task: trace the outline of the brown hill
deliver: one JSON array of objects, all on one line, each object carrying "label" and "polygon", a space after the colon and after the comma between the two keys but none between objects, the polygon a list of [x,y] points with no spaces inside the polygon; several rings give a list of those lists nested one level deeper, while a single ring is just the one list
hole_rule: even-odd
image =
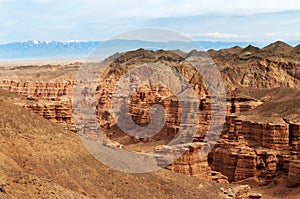
[{"label": "brown hill", "polygon": [[300,44],[295,47],[294,48],[292,52],[296,54],[300,54]]},{"label": "brown hill", "polygon": [[256,47],[250,45],[239,52],[237,47],[235,52],[231,49],[232,54],[225,54],[226,50],[214,51],[209,51],[209,53],[212,58],[221,71],[226,87],[229,92],[237,88],[245,87],[250,88],[271,88],[278,87],[299,88],[300,70],[299,54],[297,54],[300,48],[299,46],[294,48],[282,42],[276,42],[269,45],[262,49],[262,50]]},{"label": "brown hill", "polygon": [[277,42],[272,43],[267,46],[261,49],[264,51],[269,52],[267,53],[272,53],[274,55],[287,54],[291,53],[291,52],[293,49],[293,47],[281,41],[277,41]]},{"label": "brown hill", "polygon": [[223,49],[219,51],[221,52],[225,52],[229,54],[236,54],[242,51],[243,49],[242,48],[238,46],[234,46],[234,47],[227,49]]},{"label": "brown hill", "polygon": [[261,51],[261,49],[252,45],[249,45],[246,47],[242,50],[241,49],[241,53],[249,52],[253,54],[253,53],[257,53]]},{"label": "brown hill", "polygon": [[208,56],[207,52],[198,50],[193,50],[188,53],[187,54],[185,57],[186,58],[192,57],[192,56],[207,57]]},{"label": "brown hill", "polygon": [[240,51],[238,54],[241,59],[248,59],[248,58],[257,54],[261,52],[261,49],[257,47],[250,45]]},{"label": "brown hill", "polygon": [[221,57],[228,56],[240,53],[243,49],[242,48],[238,46],[234,46],[234,47],[226,49],[222,49],[217,51],[215,50],[209,50],[208,53],[210,55],[213,57],[218,56],[223,56]]}]

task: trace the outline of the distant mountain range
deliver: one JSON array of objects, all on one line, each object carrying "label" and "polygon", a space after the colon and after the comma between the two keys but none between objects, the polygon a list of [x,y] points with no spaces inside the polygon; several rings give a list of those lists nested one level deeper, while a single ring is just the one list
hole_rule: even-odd
[{"label": "distant mountain range", "polygon": [[28,41],[26,42],[17,42],[5,44],[0,44],[0,59],[4,60],[17,59],[15,60],[21,59],[19,60],[26,59],[58,59],[79,58],[83,58],[87,56],[87,54],[102,42],[93,42],[95,41],[87,42],[64,42],[52,41],[48,42],[44,41]]},{"label": "distant mountain range", "polygon": [[[185,50],[189,51],[194,48],[199,47],[194,45],[196,43],[188,42],[179,41],[161,42],[157,42],[134,40],[113,40],[108,42],[94,41],[71,41],[67,42],[49,41],[35,41],[17,42],[4,44],[0,44],[0,60],[15,60],[38,59],[83,59],[89,55],[93,49],[97,47],[98,45],[103,44],[102,49],[105,49],[107,56],[116,52],[121,52],[125,51],[129,48],[133,50],[138,48],[153,49],[159,49],[159,48],[167,50],[174,49],[178,49],[178,46],[181,46],[180,50]],[[265,43],[245,42],[224,42],[202,41],[195,42],[202,48],[205,50],[213,49],[216,50],[227,48],[235,46],[245,47],[251,44],[258,47],[262,47]]]}]

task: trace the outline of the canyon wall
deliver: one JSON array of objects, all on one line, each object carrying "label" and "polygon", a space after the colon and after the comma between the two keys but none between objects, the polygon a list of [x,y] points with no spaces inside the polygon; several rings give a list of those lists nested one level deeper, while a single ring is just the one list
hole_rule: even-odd
[{"label": "canyon wall", "polygon": [[59,83],[31,82],[20,82],[16,81],[2,80],[0,83],[0,88],[8,91],[23,95],[31,102],[22,105],[27,109],[29,109],[38,114],[52,121],[60,124],[66,128],[70,130],[75,131],[74,122],[72,118],[72,110],[71,95],[73,87],[73,82],[69,81]]},{"label": "canyon wall", "polygon": [[300,149],[299,145],[300,135],[300,123],[290,123],[289,126],[289,143],[291,147],[290,157],[291,155],[289,167],[288,180],[289,186],[294,187],[296,187],[300,185]]},{"label": "canyon wall", "polygon": [[230,182],[243,180],[253,176],[262,186],[271,182],[282,173],[287,173],[289,177],[290,186],[297,186],[295,185],[299,180],[299,158],[298,152],[299,138],[299,124],[287,123],[281,119],[274,119],[270,122],[264,121],[260,117],[261,121],[250,120],[250,117],[227,116],[227,133],[221,137],[214,149],[209,155],[209,162],[212,169],[220,172],[226,176]]},{"label": "canyon wall", "polygon": [[73,84],[71,81],[50,83],[51,82],[39,82],[39,81],[32,83],[34,82],[27,82],[6,80],[2,80],[0,83],[0,88],[16,93],[30,97],[35,98],[43,99],[45,100],[60,101],[65,97],[70,97],[72,92]]},{"label": "canyon wall", "polygon": [[[166,169],[171,170],[175,172],[191,176],[196,178],[203,179],[220,183],[228,183],[228,177],[224,175],[219,172],[211,170],[211,169],[208,164],[207,157],[207,156],[201,158],[199,155],[201,150],[205,150],[205,148],[210,147],[200,142],[194,142],[194,143],[182,145],[177,145],[176,147],[180,149],[185,151],[182,156],[179,157],[179,158],[166,168]],[[158,165],[162,165],[165,163],[160,161],[160,159],[157,160],[158,164]],[[162,154],[164,154],[162,149],[161,155]]]}]

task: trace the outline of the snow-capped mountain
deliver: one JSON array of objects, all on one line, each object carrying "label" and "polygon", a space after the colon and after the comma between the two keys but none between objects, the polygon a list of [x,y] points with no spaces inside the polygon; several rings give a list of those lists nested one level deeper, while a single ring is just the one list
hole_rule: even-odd
[{"label": "snow-capped mountain", "polygon": [[[83,59],[96,47],[102,43],[101,41],[69,41],[65,42],[51,41],[28,41],[24,42],[17,42],[4,44],[0,44],[0,60],[12,60],[37,59]],[[129,46],[133,49],[138,48],[145,47],[151,49],[155,49],[156,45],[163,49],[176,49],[180,46],[187,46],[187,48],[191,47],[191,43],[182,42],[178,41],[164,42],[154,42],[134,40],[119,40],[117,41],[112,41],[109,43],[104,43],[109,46],[109,48],[112,52],[124,49]],[[196,42],[205,50],[211,49],[215,49],[228,48],[238,45],[244,47],[250,44],[249,42],[221,42],[201,41]],[[258,46],[258,44],[250,43]]]},{"label": "snow-capped mountain", "polygon": [[26,42],[18,42],[3,44],[0,45],[0,59],[58,59],[79,58],[83,58],[94,48],[102,42],[95,41],[83,42],[71,41],[67,42],[49,41],[28,41]]}]

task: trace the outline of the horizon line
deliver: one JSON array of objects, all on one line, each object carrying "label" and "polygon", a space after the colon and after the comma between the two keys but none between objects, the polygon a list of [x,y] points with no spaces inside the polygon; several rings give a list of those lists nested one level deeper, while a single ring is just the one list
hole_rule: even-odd
[{"label": "horizon line", "polygon": [[178,42],[187,42],[185,43],[194,42],[208,42],[215,43],[219,42],[226,43],[251,43],[249,42],[258,43],[271,43],[280,41],[283,42],[287,43],[292,42],[299,42],[300,44],[300,38],[299,40],[295,39],[288,40],[280,39],[260,40],[223,40],[203,39],[191,39],[191,41],[179,40],[159,41],[144,40],[136,39],[119,39],[99,40],[34,40],[30,39],[28,40],[12,41],[0,43],[0,45],[12,44],[17,43],[25,43],[32,42],[36,44],[47,43],[55,42],[62,43],[75,43],[94,42],[99,42],[118,41],[139,41],[148,42],[159,43]]}]

